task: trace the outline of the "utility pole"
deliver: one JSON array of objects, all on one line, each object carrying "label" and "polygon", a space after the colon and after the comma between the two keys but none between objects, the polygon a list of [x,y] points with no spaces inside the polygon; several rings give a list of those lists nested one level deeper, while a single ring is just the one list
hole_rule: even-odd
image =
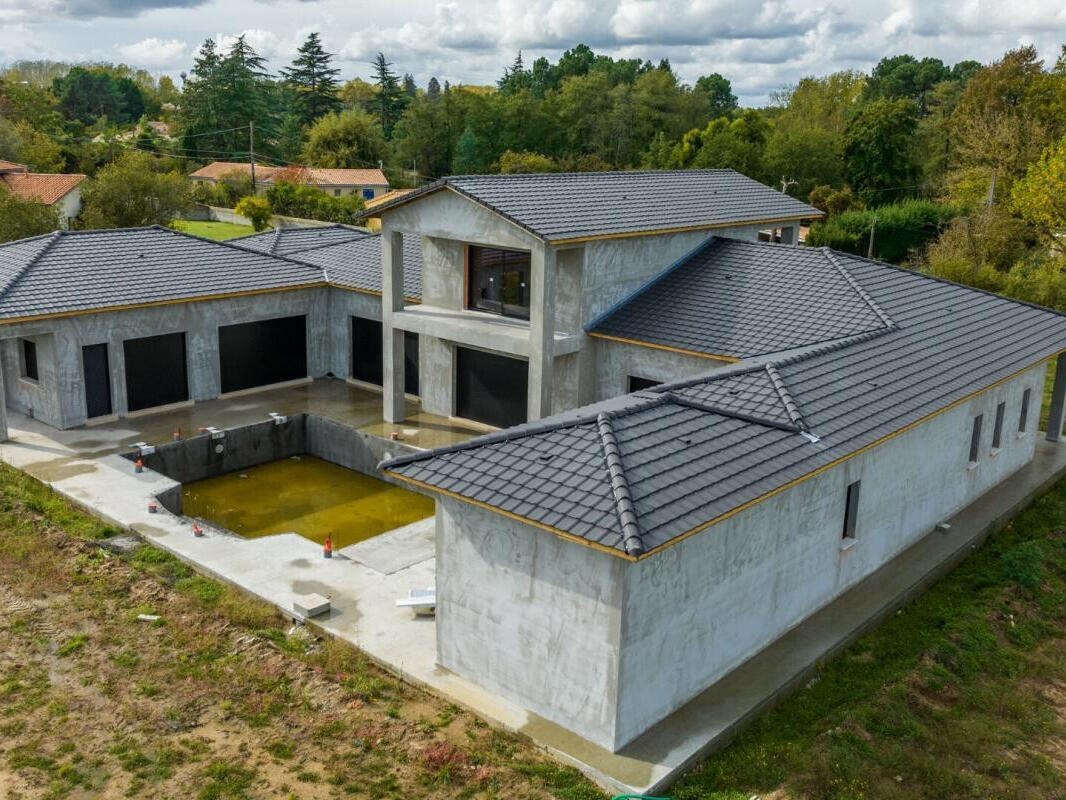
[{"label": "utility pole", "polygon": [[868,249],[867,258],[873,259],[873,255],[874,239],[877,220],[877,212],[875,212],[871,225],[870,235]]},{"label": "utility pole", "polygon": [[255,171],[254,148],[254,121],[249,121],[249,154],[251,177],[253,192],[252,190],[253,197],[256,193],[256,178]]}]

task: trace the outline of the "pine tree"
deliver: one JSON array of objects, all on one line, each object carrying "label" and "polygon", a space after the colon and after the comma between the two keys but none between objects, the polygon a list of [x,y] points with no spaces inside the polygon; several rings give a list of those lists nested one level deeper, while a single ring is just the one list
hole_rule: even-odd
[{"label": "pine tree", "polygon": [[318,33],[312,32],[298,50],[298,54],[290,67],[281,70],[281,75],[295,95],[296,114],[304,125],[309,125],[325,114],[339,109],[341,104],[338,95],[338,81],[339,69],[330,66],[334,56],[323,48]]},{"label": "pine tree", "polygon": [[532,81],[531,72],[525,68],[521,52],[520,50],[510,68],[505,69],[504,74],[497,82],[498,89],[501,93],[510,94],[520,90],[530,88]]},{"label": "pine tree", "polygon": [[453,157],[452,172],[457,175],[466,174],[475,174],[480,172],[482,164],[480,153],[480,144],[477,137],[472,128],[467,126],[457,143]]},{"label": "pine tree", "polygon": [[436,77],[431,77],[427,85],[427,97],[434,100],[439,99],[441,92],[441,87]]},{"label": "pine tree", "polygon": [[406,72],[403,79],[403,92],[408,98],[414,100],[417,96],[417,89],[416,84],[412,75]]},{"label": "pine tree", "polygon": [[406,99],[401,89],[398,77],[392,70],[393,62],[388,62],[384,54],[379,52],[375,60],[374,67],[375,82],[378,90],[376,100],[376,104],[381,127],[387,139],[391,139],[393,127],[402,114],[406,104]]}]

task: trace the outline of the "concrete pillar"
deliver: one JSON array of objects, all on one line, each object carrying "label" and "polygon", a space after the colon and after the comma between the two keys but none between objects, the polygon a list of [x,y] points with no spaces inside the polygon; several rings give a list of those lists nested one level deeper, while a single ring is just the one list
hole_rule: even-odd
[{"label": "concrete pillar", "polygon": [[527,417],[531,421],[551,415],[551,401],[553,390],[554,328],[553,288],[555,278],[556,252],[546,243],[540,243],[531,251],[530,300],[530,344],[528,374]]},{"label": "concrete pillar", "polygon": [[4,383],[4,373],[2,359],[0,359],[0,442],[9,440],[8,430],[6,406],[6,387]]},{"label": "concrete pillar", "polygon": [[1056,362],[1056,373],[1051,396],[1046,437],[1048,441],[1056,442],[1061,438],[1064,422],[1064,412],[1066,412],[1066,353],[1059,355]]},{"label": "concrete pillar", "polygon": [[780,243],[789,245],[796,244],[796,227],[794,226],[781,227]]},{"label": "concrete pillar", "polygon": [[393,328],[393,314],[403,309],[404,302],[403,289],[403,237],[401,233],[390,229],[384,221],[381,233],[382,245],[382,331],[383,353],[383,417],[386,422],[401,422],[405,416],[404,355],[404,331]]}]

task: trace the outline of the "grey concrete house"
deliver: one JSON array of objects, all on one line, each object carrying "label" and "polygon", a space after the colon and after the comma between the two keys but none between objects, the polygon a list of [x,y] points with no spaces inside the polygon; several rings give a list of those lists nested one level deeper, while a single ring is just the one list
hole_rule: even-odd
[{"label": "grey concrete house", "polygon": [[393,476],[437,494],[437,643],[439,664],[612,751],[619,750],[899,554],[1033,459],[1047,360],[1060,358],[1047,431],[1057,440],[1066,398],[1066,317],[1054,312],[834,251],[713,239],[591,323],[590,331],[638,343],[647,353],[682,352],[741,359],[689,379],[677,379],[440,450],[399,458],[383,465]]},{"label": "grey concrete house", "polygon": [[[736,359],[662,348],[653,358],[621,337],[598,332],[599,346],[584,332],[588,323],[712,235],[755,241],[767,229],[779,230],[783,241],[794,242],[799,222],[822,216],[820,211],[730,170],[470,176],[446,178],[374,209],[382,225],[385,419],[402,420],[404,389],[401,381],[405,333],[420,336],[420,394],[425,411],[506,427],[629,390],[616,376],[631,375],[637,382],[695,373]],[[403,243],[413,238],[422,242],[422,303],[416,306],[404,300],[401,278],[406,272]],[[600,373],[599,363],[612,363],[608,376]]]},{"label": "grey concrete house", "polygon": [[[213,242],[161,228],[65,232],[0,245],[0,370],[5,405],[60,429],[205,400],[268,385],[332,375],[371,385],[381,383],[380,308],[380,238],[355,228],[334,226],[266,233],[241,240],[239,244]],[[418,243],[405,254],[411,266],[405,290],[408,301],[416,303],[421,292]],[[417,361],[406,376],[417,392]],[[417,340],[410,340],[408,349],[417,354]]]}]

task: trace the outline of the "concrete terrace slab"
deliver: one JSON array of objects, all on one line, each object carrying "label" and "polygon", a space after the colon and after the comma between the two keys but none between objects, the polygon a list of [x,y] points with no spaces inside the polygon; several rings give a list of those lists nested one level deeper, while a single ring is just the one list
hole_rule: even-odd
[{"label": "concrete terrace slab", "polygon": [[428,517],[389,532],[338,550],[337,554],[352,560],[383,574],[390,575],[420,562],[433,558],[435,554],[435,517]]},{"label": "concrete terrace slab", "polygon": [[[658,793],[707,753],[725,746],[742,728],[810,677],[818,662],[833,655],[943,575],[990,534],[1066,472],[1066,446],[1040,442],[1035,460],[951,519],[948,532],[934,532],[708,689],[620,752],[610,752],[436,665],[436,625],[394,605],[411,589],[435,585],[435,559],[426,546],[426,520],[377,538],[377,553],[360,554],[358,544],[325,560],[318,545],[292,533],[246,540],[208,526],[204,537],[196,539],[186,518],[147,511],[147,500],[174,484],[166,477],[147,471],[138,475],[120,454],[124,444],[166,430],[174,417],[62,432],[13,414],[11,424],[12,441],[0,444],[0,458],[40,478],[83,507],[169,551],[207,573],[234,584],[271,603],[292,617],[296,597],[316,592],[331,600],[331,611],[311,623],[360,647],[368,656],[405,679],[467,707],[490,722],[523,734],[609,789],[621,793]],[[282,404],[294,400],[285,389],[279,397],[242,397],[242,408],[210,409],[203,422],[223,426],[239,424],[242,413],[251,421],[262,421],[266,409],[288,414],[307,409]],[[414,550],[405,560],[389,551],[409,544]],[[317,413],[339,401],[330,388]],[[198,418],[206,403],[192,409]]]}]

